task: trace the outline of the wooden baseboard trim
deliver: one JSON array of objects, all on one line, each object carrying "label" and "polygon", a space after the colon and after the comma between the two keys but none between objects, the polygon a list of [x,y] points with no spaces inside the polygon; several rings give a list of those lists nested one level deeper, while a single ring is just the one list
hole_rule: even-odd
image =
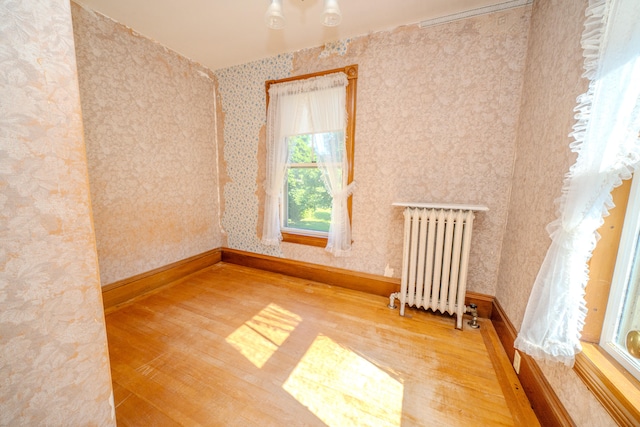
[{"label": "wooden baseboard trim", "polygon": [[489,295],[477,293],[475,292],[467,291],[465,297],[465,305],[469,306],[468,305],[472,303],[476,304],[478,312],[479,317],[489,319],[491,318],[493,309],[493,304],[495,297]]},{"label": "wooden baseboard trim", "polygon": [[105,309],[111,308],[146,293],[172,282],[180,279],[199,270],[220,262],[222,255],[222,250],[217,248],[141,274],[106,285],[102,287],[103,304]]},{"label": "wooden baseboard trim", "polygon": [[[575,426],[574,422],[533,358],[520,352],[521,357],[520,372],[518,376],[535,413],[543,426]],[[502,344],[511,362],[513,361],[515,351],[514,344],[517,332],[498,301],[494,298],[491,320]]]},{"label": "wooden baseboard trim", "polygon": [[283,258],[276,257],[233,249],[223,248],[222,261],[230,263],[263,270],[327,284],[387,297],[391,294],[400,290],[400,283],[399,279],[358,272]]},{"label": "wooden baseboard trim", "polygon": [[[400,279],[342,269],[288,259],[275,257],[249,252],[226,248],[218,248],[207,252],[107,285],[102,288],[103,304],[105,309],[111,308],[118,305],[221,261],[319,282],[386,297],[400,290]],[[491,318],[494,300],[493,296],[472,292],[466,292],[465,305],[473,303],[477,304],[479,317],[486,318]]]},{"label": "wooden baseboard trim", "polygon": [[[315,281],[381,296],[389,297],[389,294],[400,291],[400,279],[342,269],[288,259],[258,254],[234,249],[224,248],[222,252],[222,261],[263,270]],[[466,292],[465,304],[475,303],[478,307],[479,317],[490,318],[494,297],[473,292]]]}]

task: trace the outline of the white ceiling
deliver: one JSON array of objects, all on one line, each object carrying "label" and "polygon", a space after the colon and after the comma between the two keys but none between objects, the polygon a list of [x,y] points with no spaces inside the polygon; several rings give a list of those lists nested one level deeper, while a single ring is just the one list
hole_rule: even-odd
[{"label": "white ceiling", "polygon": [[147,37],[213,70],[305,48],[321,46],[325,43],[451,15],[500,4],[517,3],[512,0],[339,0],[343,22],[337,27],[325,27],[319,23],[324,0],[282,0],[286,26],[283,30],[271,30],[265,26],[264,16],[270,0],[73,0],[103,14]]}]

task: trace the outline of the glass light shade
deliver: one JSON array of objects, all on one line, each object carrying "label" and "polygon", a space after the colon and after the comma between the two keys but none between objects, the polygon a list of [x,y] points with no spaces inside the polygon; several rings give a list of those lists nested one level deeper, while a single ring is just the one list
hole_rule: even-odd
[{"label": "glass light shade", "polygon": [[268,27],[272,29],[282,29],[285,25],[285,21],[284,16],[282,10],[282,5],[281,0],[272,0],[269,6],[265,15],[265,21]]},{"label": "glass light shade", "polygon": [[337,0],[324,0],[324,9],[321,16],[322,24],[326,26],[336,26],[340,24],[342,16],[339,8]]}]

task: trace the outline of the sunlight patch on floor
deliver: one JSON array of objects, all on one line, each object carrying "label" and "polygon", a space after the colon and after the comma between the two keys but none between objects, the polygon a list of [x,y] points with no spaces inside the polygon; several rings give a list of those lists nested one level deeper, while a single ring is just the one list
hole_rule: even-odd
[{"label": "sunlight patch on floor", "polygon": [[230,344],[258,368],[262,368],[264,365],[283,343],[302,320],[299,316],[275,304],[270,304],[246,322],[226,338],[226,342]]},{"label": "sunlight patch on floor", "polygon": [[285,390],[329,426],[363,425],[372,426],[400,426],[403,400],[403,384],[367,360],[323,335],[318,335],[283,386]]}]

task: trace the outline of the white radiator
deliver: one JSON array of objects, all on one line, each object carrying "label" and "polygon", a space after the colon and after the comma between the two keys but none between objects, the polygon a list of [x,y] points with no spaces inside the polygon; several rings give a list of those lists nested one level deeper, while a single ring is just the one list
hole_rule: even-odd
[{"label": "white radiator", "polygon": [[456,315],[456,329],[462,329],[469,255],[474,215],[474,211],[489,210],[483,206],[423,204],[393,203],[397,206],[404,206],[404,235],[402,267],[401,292],[391,295],[391,307],[396,296],[400,301],[400,315],[404,315],[405,304],[417,307]]}]

